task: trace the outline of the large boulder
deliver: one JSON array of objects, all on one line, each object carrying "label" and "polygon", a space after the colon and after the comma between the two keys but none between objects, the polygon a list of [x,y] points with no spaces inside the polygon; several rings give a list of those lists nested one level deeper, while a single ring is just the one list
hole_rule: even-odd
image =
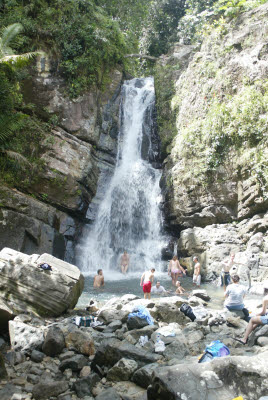
[{"label": "large boulder", "polygon": [[55,397],[66,391],[67,391],[68,387],[69,387],[68,382],[64,381],[57,381],[51,382],[53,381],[48,381],[46,382],[41,382],[35,385],[32,392],[35,399],[38,400],[43,400],[48,399],[51,397]]},{"label": "large boulder", "polygon": [[185,399],[198,400],[215,400],[232,399],[240,395],[251,400],[257,400],[263,395],[267,394],[267,381],[268,351],[255,356],[248,356],[226,357],[215,359],[210,362],[198,364],[186,364],[160,368],[154,371],[154,377],[152,383],[147,390],[148,400],[181,400]]},{"label": "large boulder", "polygon": [[65,346],[65,339],[63,334],[60,328],[56,326],[53,326],[49,328],[45,337],[44,343],[42,347],[43,352],[47,355],[53,357],[61,353]]},{"label": "large boulder", "polygon": [[108,372],[107,377],[108,380],[115,381],[128,381],[134,372],[138,369],[138,365],[136,361],[129,359],[123,358],[117,362]]},{"label": "large boulder", "polygon": [[83,331],[79,330],[77,331],[71,332],[67,335],[65,339],[67,349],[68,348],[69,348],[73,349],[79,353],[90,356],[94,354],[95,352],[94,341],[90,333],[86,331]]},{"label": "large boulder", "polygon": [[11,347],[16,351],[20,351],[24,353],[29,354],[34,350],[41,350],[44,342],[44,331],[41,327],[37,328],[31,325],[25,324],[19,321],[9,321],[9,332]]},{"label": "large boulder", "polygon": [[[0,272],[0,300],[11,309],[14,315],[25,312],[33,312],[41,316],[58,316],[68,309],[73,308],[76,304],[83,289],[84,279],[79,269],[73,265],[58,259],[48,254],[29,256],[11,249],[5,248],[0,252],[0,261],[1,265]],[[52,266],[52,271],[44,271],[38,265],[42,263],[46,263]]]},{"label": "large boulder", "polygon": [[121,342],[120,340],[116,339],[108,339],[102,341],[101,345],[98,349],[91,365],[92,369],[97,369],[96,365],[97,366],[106,366],[111,367],[115,365],[121,358],[127,358],[132,359],[136,361],[140,367],[146,364],[152,363],[156,362],[162,358],[161,356],[151,353],[142,349],[139,349],[133,345],[125,341]]}]

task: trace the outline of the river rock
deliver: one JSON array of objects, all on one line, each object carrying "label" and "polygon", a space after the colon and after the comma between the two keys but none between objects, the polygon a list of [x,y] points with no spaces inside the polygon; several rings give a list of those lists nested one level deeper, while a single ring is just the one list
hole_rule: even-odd
[{"label": "river rock", "polygon": [[121,400],[121,398],[114,388],[110,388],[103,391],[96,397],[95,396],[95,400]]},{"label": "river rock", "polygon": [[207,400],[211,399],[215,400],[232,399],[240,395],[253,400],[257,400],[262,395],[267,394],[267,379],[268,351],[253,357],[244,356],[218,358],[208,363],[176,365],[169,367],[163,367],[154,371],[154,375],[152,383],[148,388],[148,400],[184,399],[201,400]]},{"label": "river rock", "polygon": [[159,320],[167,323],[176,322],[180,324],[186,324],[189,320],[179,309],[177,305],[171,303],[167,300],[155,304],[154,308],[150,310],[151,315],[155,320]]},{"label": "river rock", "polygon": [[138,329],[140,329],[148,325],[149,325],[146,319],[145,318],[141,318],[137,316],[130,316],[132,317],[127,320],[127,326],[129,330]]},{"label": "river rock", "polygon": [[91,395],[92,390],[95,385],[100,381],[100,377],[95,373],[93,373],[88,376],[80,379],[75,382],[73,387],[76,393],[79,398],[83,398],[88,395]]},{"label": "river rock", "polygon": [[82,368],[88,364],[88,362],[87,358],[82,355],[76,355],[72,357],[65,360],[60,363],[59,368],[62,372],[63,371],[67,369],[71,369],[73,371],[77,371],[79,372]]},{"label": "river rock", "polygon": [[46,334],[44,342],[42,348],[43,352],[48,356],[54,357],[55,356],[61,353],[62,351],[65,347],[65,339],[63,334],[60,328],[56,326],[51,326],[48,330]]},{"label": "river rock", "polygon": [[97,351],[91,365],[91,367],[95,370],[97,365],[101,367],[104,366],[108,366],[112,367],[114,365],[122,358],[126,358],[135,360],[140,367],[146,364],[155,362],[161,358],[161,356],[148,352],[142,349],[139,349],[133,345],[125,341],[122,342],[117,339],[109,339],[103,341]]},{"label": "river rock", "polygon": [[209,301],[211,298],[208,294],[206,290],[198,289],[197,290],[193,290],[192,295],[200,298],[205,301]]},{"label": "river rock", "polygon": [[67,335],[65,339],[66,345],[67,348],[71,348],[76,350],[79,353],[90,356],[94,354],[95,352],[94,341],[90,333],[85,331],[79,330],[75,330],[77,331],[72,332]]},{"label": "river rock", "polygon": [[68,387],[68,382],[64,381],[58,381],[50,382],[46,381],[48,382],[41,382],[37,384],[33,387],[33,397],[37,400],[49,399],[50,397],[54,397],[59,395],[67,390],[69,386]]},{"label": "river rock", "polygon": [[6,377],[7,375],[7,374],[4,361],[3,355],[0,352],[0,377],[1,379]]},{"label": "river rock", "polygon": [[[74,307],[83,289],[84,281],[83,276],[77,267],[54,257],[48,254],[29,256],[11,249],[5,248],[0,252],[0,259],[1,263],[0,274],[1,283],[0,290],[0,300],[9,307],[15,315],[21,313],[28,311],[43,316],[57,316],[70,308]],[[45,271],[37,266],[41,263],[47,263],[52,266],[52,271]]]},{"label": "river rock", "polygon": [[108,380],[115,381],[128,381],[134,372],[138,369],[138,365],[136,361],[129,359],[123,358],[117,362],[108,372],[107,377]]},{"label": "river rock", "polygon": [[120,320],[116,320],[112,322],[105,328],[104,332],[106,333],[113,332],[114,332],[118,329],[121,329],[122,325],[122,322]]},{"label": "river rock", "polygon": [[31,360],[37,363],[43,362],[41,361],[44,359],[45,355],[44,353],[37,350],[33,350],[31,354]]},{"label": "river rock", "polygon": [[154,370],[160,367],[158,363],[151,363],[153,364],[148,364],[134,372],[133,376],[132,377],[132,381],[138,385],[146,389],[151,383],[153,375]]},{"label": "river rock", "polygon": [[30,325],[25,324],[17,321],[9,321],[9,331],[11,347],[16,351],[20,351],[24,353],[30,353],[34,350],[41,350],[44,342],[44,332],[42,328],[36,328]]}]

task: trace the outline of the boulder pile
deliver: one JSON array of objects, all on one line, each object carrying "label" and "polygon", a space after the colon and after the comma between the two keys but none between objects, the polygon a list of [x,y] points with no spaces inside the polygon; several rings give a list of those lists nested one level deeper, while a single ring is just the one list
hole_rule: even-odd
[{"label": "boulder pile", "polygon": [[[235,314],[221,310],[216,311],[207,307],[202,314],[198,305],[199,317],[193,322],[180,311],[180,306],[185,300],[177,296],[148,300],[144,300],[132,295],[126,295],[120,298],[111,299],[101,308],[94,302],[95,316],[91,327],[76,326],[77,317],[89,316],[88,311],[77,309],[57,318],[40,318],[29,312],[19,315],[9,323],[9,331],[11,347],[2,339],[0,346],[4,359],[0,359],[0,372],[2,379],[0,386],[0,400],[94,400],[186,400],[229,400],[242,395],[244,400],[258,400],[267,393],[268,347],[268,326],[261,326],[251,337],[248,346],[244,346],[235,341],[232,337],[240,337],[248,324]],[[221,340],[230,350],[230,356],[215,359],[206,363],[198,363],[199,357],[204,351],[207,345],[214,340]],[[128,314],[138,306],[145,306],[155,321],[153,325],[145,324],[141,327],[134,317],[134,324],[129,324]],[[160,340],[165,344],[162,352],[156,352],[155,343]],[[209,299],[205,291],[196,291],[194,297]]]}]

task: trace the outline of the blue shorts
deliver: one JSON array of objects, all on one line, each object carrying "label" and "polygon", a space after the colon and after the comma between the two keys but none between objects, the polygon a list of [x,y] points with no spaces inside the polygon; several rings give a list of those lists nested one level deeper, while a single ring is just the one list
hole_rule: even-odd
[{"label": "blue shorts", "polygon": [[231,277],[229,272],[223,272],[222,270],[221,275],[221,286],[228,286],[231,282]]},{"label": "blue shorts", "polygon": [[261,322],[264,326],[265,325],[268,324],[268,314],[264,315],[266,316],[260,316]]}]

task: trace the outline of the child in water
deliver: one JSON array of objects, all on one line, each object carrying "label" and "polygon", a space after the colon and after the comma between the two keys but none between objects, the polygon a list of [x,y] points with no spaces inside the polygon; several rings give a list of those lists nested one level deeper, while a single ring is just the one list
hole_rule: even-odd
[{"label": "child in water", "polygon": [[179,279],[176,283],[176,286],[177,288],[175,292],[177,294],[186,294],[186,290],[182,287],[180,282]]}]

